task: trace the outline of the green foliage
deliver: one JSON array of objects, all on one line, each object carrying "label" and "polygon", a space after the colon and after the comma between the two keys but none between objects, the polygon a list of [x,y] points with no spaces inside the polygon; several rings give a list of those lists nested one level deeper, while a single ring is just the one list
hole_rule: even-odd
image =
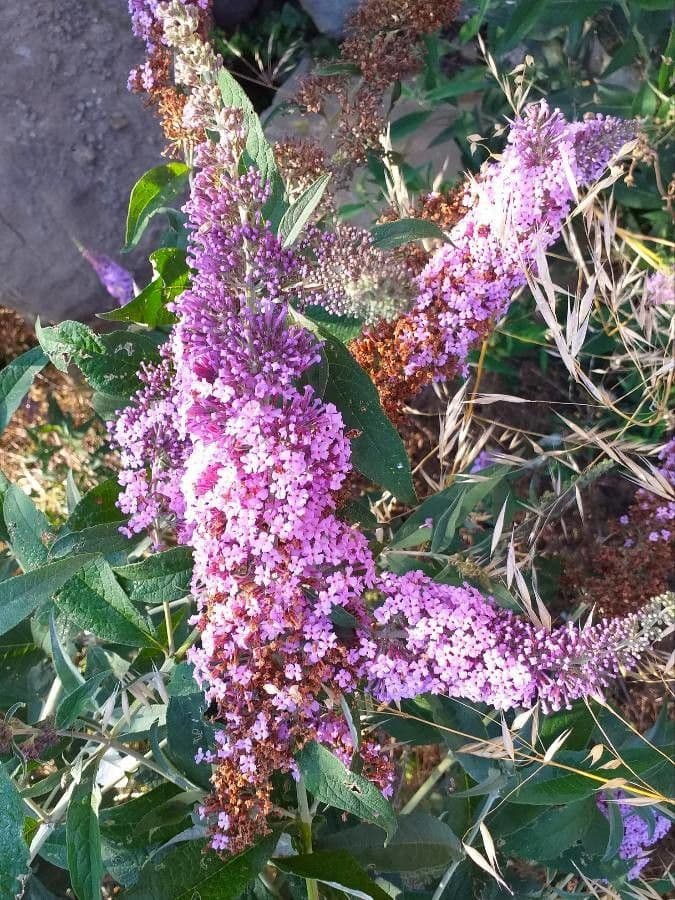
[{"label": "green foliage", "polygon": [[283,872],[315,880],[341,891],[348,895],[360,898],[369,897],[373,900],[386,900],[390,896],[372,880],[346,851],[319,851],[309,854],[273,860],[274,864]]},{"label": "green foliage", "polygon": [[47,358],[41,348],[33,348],[15,359],[6,367],[0,371],[0,433],[2,432],[30,389],[37,374],[43,369],[47,362]]},{"label": "green foliage", "polygon": [[382,410],[376,390],[367,375],[356,362],[343,344],[322,329],[320,333],[324,341],[324,350],[329,368],[329,374],[323,395],[325,401],[334,403],[342,414],[347,429],[353,429],[358,433],[352,440],[352,461],[355,468],[369,479],[382,486],[403,502],[412,503],[416,500],[409,461],[402,440]]},{"label": "green foliage", "polygon": [[387,840],[391,839],[396,832],[397,824],[396,817],[389,803],[371,782],[349,769],[329,751],[316,742],[309,742],[297,756],[297,764],[306,784],[307,790],[319,801],[345,811],[364,821],[373,823],[385,832]]},{"label": "green foliage", "polygon": [[308,187],[286,211],[279,222],[278,234],[284,247],[291,247],[300,235],[320,202],[330,179],[330,174],[324,174]]},{"label": "green foliage", "polygon": [[0,634],[5,634],[31,614],[39,605],[48,601],[81,569],[94,558],[91,553],[68,557],[39,567],[28,573],[16,576],[0,583]]},{"label": "green foliage", "polygon": [[271,187],[271,195],[264,212],[274,228],[278,227],[286,210],[283,184],[276,165],[272,148],[265,135],[260,121],[246,93],[236,80],[227,70],[223,69],[219,74],[218,81],[224,105],[242,110],[247,135],[245,149],[239,166],[245,170],[253,166],[259,171],[263,179],[269,182]]},{"label": "green foliage", "polygon": [[101,336],[100,341],[102,349],[100,353],[79,360],[78,365],[92,388],[104,394],[122,397],[128,397],[142,386],[137,373],[143,362],[158,361],[158,356],[155,344],[148,336],[132,331],[117,331]]},{"label": "green foliage", "polygon": [[169,208],[173,202],[178,200],[185,190],[188,182],[189,168],[185,163],[174,161],[151,169],[138,179],[131,192],[127,216],[124,251],[131,250],[138,244],[151,218]]},{"label": "green foliage", "polygon": [[66,372],[71,361],[79,365],[81,361],[105,352],[100,338],[87,326],[76,321],[65,321],[56,326],[43,328],[38,318],[36,325],[36,335],[43,351],[55,367],[62,372]]},{"label": "green foliage", "polygon": [[157,643],[152,626],[133,605],[117,581],[110,567],[100,555],[84,565],[79,573],[71,578],[59,591],[56,600],[60,613],[80,627],[92,632],[101,638],[115,643],[135,647],[156,647]]},{"label": "green foliage", "polygon": [[70,800],[66,821],[67,858],[69,871],[74,892],[79,900],[99,900],[101,892],[100,886],[104,872],[102,859],[98,810],[101,796],[95,783],[95,771],[90,770],[76,785]]},{"label": "green foliage", "polygon": [[176,320],[175,315],[166,306],[188,286],[189,274],[185,250],[165,247],[151,254],[150,259],[158,276],[136,296],[123,306],[105,313],[100,313],[99,318],[109,321],[133,323],[146,326],[152,329],[173,324]]},{"label": "green foliage", "polygon": [[390,250],[418,240],[431,239],[437,239],[444,240],[444,232],[432,222],[421,219],[407,219],[403,218],[393,222],[374,226],[371,230],[374,247],[383,250]]},{"label": "green foliage", "polygon": [[2,811],[0,818],[0,880],[0,896],[9,898],[17,895],[20,890],[20,878],[25,875],[28,868],[28,848],[25,841],[23,831],[24,812],[20,795],[13,781],[4,766],[0,764],[0,807]]},{"label": "green foliage", "polygon": [[243,894],[249,884],[256,876],[271,854],[273,842],[266,840],[241,854],[222,859],[212,852],[206,852],[203,840],[180,844],[163,855],[160,868],[155,861],[149,861],[141,871],[138,883],[122,896],[127,900],[191,900],[197,895],[203,900],[235,900]]},{"label": "green foliage", "polygon": [[381,832],[378,828],[364,824],[340,831],[325,838],[320,845],[332,850],[341,849],[348,851],[361,865],[374,867],[378,871],[389,873],[411,873],[447,867],[452,862],[464,857],[460,841],[451,828],[442,821],[424,812],[414,812],[408,815],[399,815],[397,831],[384,847]]}]

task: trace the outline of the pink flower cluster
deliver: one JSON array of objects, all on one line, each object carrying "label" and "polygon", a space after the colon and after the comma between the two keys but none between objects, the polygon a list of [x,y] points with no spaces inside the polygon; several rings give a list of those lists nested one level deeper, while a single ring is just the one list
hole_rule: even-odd
[{"label": "pink flower cluster", "polygon": [[[624,802],[620,802],[625,796],[624,792],[618,791],[615,798],[612,802],[618,802],[619,809],[623,820],[623,838],[618,851],[619,859],[631,861],[633,865],[627,875],[628,880],[635,880],[650,860],[648,848],[652,847],[669,832],[672,824],[670,819],[650,810],[639,809]],[[600,795],[597,801],[599,809],[608,818],[608,797]]]},{"label": "pink flower cluster", "polygon": [[[458,587],[436,583],[418,571],[399,576],[385,573],[377,581],[382,600],[373,613],[374,625],[351,656],[363,659],[361,673],[374,697],[381,702],[395,702],[424,693],[441,694],[485,703],[498,709],[526,708],[539,700],[545,712],[570,707],[573,701],[591,695],[599,695],[623,667],[631,668],[657,634],[645,621],[645,613],[602,621],[584,628],[570,623],[548,632],[497,604],[468,585]],[[671,621],[674,611],[665,609],[665,617]],[[662,612],[655,608],[654,613],[659,618]]]},{"label": "pink flower cluster", "polygon": [[151,528],[168,516],[175,523],[179,540],[194,547],[194,591],[202,643],[189,654],[214,716],[222,725],[215,751],[204,750],[200,757],[214,764],[214,795],[203,807],[212,824],[213,847],[237,853],[264,831],[273,812],[272,777],[276,771],[295,772],[294,753],[310,738],[324,742],[348,763],[357,749],[365,763],[362,771],[387,791],[391,778],[390,763],[372,735],[356,746],[341,710],[341,697],[364,687],[384,703],[430,691],[506,708],[541,701],[552,710],[602,689],[621,664],[630,664],[652,636],[635,618],[605,622],[583,630],[569,626],[550,633],[537,629],[471,588],[440,585],[421,573],[378,575],[366,538],[336,515],[337,496],[351,467],[349,443],[340,412],[302,381],[307,370],[320,359],[316,337],[291,322],[285,296],[307,264],[283,248],[261,213],[269,191],[255,170],[240,174],[237,166],[244,138],[240,114],[230,111],[229,142],[205,143],[198,151],[189,204],[191,287],[173,302],[177,318],[161,363],[142,372],[144,387],[112,427],[123,461],[121,507],[129,516],[129,532]]},{"label": "pink flower cluster", "polygon": [[537,255],[555,242],[574,202],[575,186],[589,185],[600,177],[612,157],[635,135],[635,123],[599,115],[577,123],[568,123],[558,109],[551,112],[544,100],[527,107],[522,117],[512,122],[507,146],[498,162],[489,165],[472,185],[465,201],[470,210],[450,232],[448,243],[436,251],[419,277],[419,296],[407,319],[406,375],[428,369],[439,381],[447,377],[448,368],[464,372],[468,353],[484,331],[488,321],[494,321],[504,314],[515,291],[525,285],[527,268],[536,267]]}]

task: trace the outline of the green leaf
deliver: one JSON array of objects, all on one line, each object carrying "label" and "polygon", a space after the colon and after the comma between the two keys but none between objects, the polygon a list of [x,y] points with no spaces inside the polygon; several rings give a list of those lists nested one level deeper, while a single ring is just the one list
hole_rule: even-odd
[{"label": "green leaf", "polygon": [[131,192],[127,218],[124,251],[128,251],[137,245],[150,219],[182,194],[187,186],[189,167],[181,162],[171,162],[156,167],[145,173],[136,183]]},{"label": "green leaf", "polygon": [[624,821],[618,802],[607,802],[607,809],[609,824],[609,836],[605,852],[602,858],[603,862],[611,861],[616,857],[624,837]]},{"label": "green leaf", "polygon": [[418,110],[405,115],[392,122],[390,133],[392,142],[404,140],[408,136],[418,130],[428,119],[432,114],[432,110]]},{"label": "green leaf", "polygon": [[206,852],[206,841],[196,841],[181,844],[164,855],[159,864],[151,859],[142,869],[138,882],[121,896],[126,900],[215,900],[237,900],[266,863],[277,839],[269,838],[240,854],[223,859],[212,851]]},{"label": "green leaf", "polygon": [[396,816],[391,806],[374,784],[361,776],[351,771],[336,757],[325,748],[316,742],[309,742],[296,757],[297,763],[306,784],[307,789],[318,801],[353,814],[363,821],[369,822],[384,830],[388,840],[392,838],[397,828]]},{"label": "green leaf", "polygon": [[468,93],[484,90],[489,82],[487,69],[481,65],[464,69],[457,75],[442,82],[435,88],[427,94],[427,101],[435,103],[456,98]]},{"label": "green leaf", "polygon": [[500,55],[514,48],[535,26],[546,10],[548,4],[547,0],[526,0],[517,4],[512,14],[509,18],[507,27],[497,42],[496,51]]},{"label": "green leaf", "polygon": [[339,341],[320,328],[320,334],[324,341],[324,350],[329,366],[329,376],[324,395],[324,401],[333,403],[341,412],[346,428],[358,430],[359,434],[352,441],[352,462],[355,468],[369,479],[387,489],[402,502],[414,503],[416,499],[408,457],[400,436],[383,411],[376,390],[368,376]]},{"label": "green leaf", "polygon": [[3,516],[13,554],[26,573],[47,562],[48,550],[44,543],[53,537],[50,525],[45,515],[19,487],[10,484],[4,495],[3,506]]},{"label": "green leaf", "polygon": [[120,522],[108,522],[90,526],[79,531],[68,532],[57,539],[50,549],[50,558],[59,558],[72,553],[82,553],[86,552],[99,553],[106,556],[120,552],[129,553],[138,541],[131,540],[120,532]]},{"label": "green leaf", "polygon": [[[520,785],[510,796],[511,803],[538,805],[549,805],[573,802],[591,796],[597,791],[599,783],[588,775],[597,776],[599,772],[589,769],[586,751],[562,751],[556,755],[554,762],[560,763],[579,771],[570,771],[550,765],[545,766],[533,765],[518,770],[517,778]],[[621,749],[622,765],[611,771],[611,778],[623,778],[630,782],[638,777],[652,788],[666,793],[670,790],[672,779],[672,764],[658,752],[648,747]],[[666,758],[673,750],[672,745],[663,748]]]},{"label": "green leaf", "polygon": [[34,611],[40,604],[48,600],[80,569],[93,558],[90,554],[67,558],[51,563],[25,574],[16,576],[0,583],[0,635],[8,632]]},{"label": "green leaf", "polygon": [[[190,270],[188,266],[186,250],[177,248],[162,247],[150,254],[150,260],[156,273],[162,280],[166,302],[174,299],[182,293],[188,286],[190,278]],[[172,316],[172,320],[176,320],[171,314],[166,314]]]},{"label": "green leaf", "polygon": [[0,372],[0,433],[2,432],[30,389],[36,376],[49,361],[40,347],[36,347],[27,351],[13,360],[4,368]]},{"label": "green leaf", "polygon": [[170,324],[176,318],[166,311],[164,305],[164,297],[162,279],[156,278],[131,300],[122,306],[106,312],[97,314],[99,318],[107,321],[135,323],[154,328],[161,324]]},{"label": "green leaf", "polygon": [[304,316],[323,330],[343,343],[347,343],[358,336],[361,332],[363,325],[363,321],[354,316],[337,316],[327,312],[322,306],[308,306],[303,311]]},{"label": "green leaf", "polygon": [[[494,466],[481,472],[478,479],[459,480],[449,487],[429,497],[412,513],[397,532],[394,541],[390,543],[389,549],[401,549],[412,546],[418,546],[432,538],[436,547],[447,547],[454,535],[456,529],[470,511],[471,513],[486,496],[494,491],[497,486],[511,471],[509,466]],[[432,523],[430,528],[423,524],[430,519]]]},{"label": "green leaf", "polygon": [[91,526],[111,522],[118,522],[125,518],[123,514],[116,505],[117,500],[121,491],[121,487],[115,479],[107,479],[94,487],[83,496],[70,515],[62,532],[66,531],[71,532],[81,531]]},{"label": "green leaf", "polygon": [[133,299],[123,306],[97,316],[108,321],[132,322],[154,328],[175,323],[177,320],[175,315],[167,309],[167,304],[186,289],[189,283],[190,273],[187,263],[185,251],[175,248],[162,248],[149,255],[157,277]]},{"label": "green leaf", "polygon": [[192,574],[192,551],[186,547],[176,547],[153,555],[140,562],[114,568],[116,575],[125,581],[128,595],[133,601],[155,605],[180,599],[189,593]]},{"label": "green leaf", "polygon": [[443,232],[435,223],[422,219],[404,218],[396,221],[374,226],[371,230],[373,246],[382,250],[390,250],[414,241],[425,239],[446,239]]},{"label": "green leaf", "polygon": [[114,421],[118,412],[130,404],[131,400],[130,396],[115,395],[97,391],[93,393],[91,400],[91,406],[101,419],[105,422],[109,422]]},{"label": "green leaf", "polygon": [[592,821],[592,812],[595,805],[594,796],[588,799],[549,809],[537,816],[528,824],[506,835],[503,847],[505,854],[522,859],[540,861],[555,859],[583,838]]},{"label": "green leaf", "polygon": [[64,650],[59,639],[56,627],[53,611],[50,615],[49,627],[51,651],[52,659],[56,673],[60,680],[64,690],[68,694],[74,691],[86,681]]},{"label": "green leaf", "polygon": [[157,362],[159,358],[155,344],[145,335],[129,331],[117,331],[101,336],[103,353],[81,360],[78,364],[90,385],[94,390],[109,394],[128,397],[142,386],[138,374],[142,362]]},{"label": "green leaf", "polygon": [[480,0],[478,11],[466,22],[462,26],[459,33],[459,38],[461,43],[465,43],[472,39],[479,31],[487,10],[489,6],[490,0]]},{"label": "green leaf", "polygon": [[72,886],[78,900],[101,900],[101,883],[104,872],[103,867],[98,812],[100,793],[94,781],[96,773],[92,772],[81,777],[72,794],[66,818],[67,859]]},{"label": "green leaf", "polygon": [[0,764],[0,847],[0,897],[11,899],[21,895],[21,886],[18,879],[28,872],[28,848],[23,835],[24,812],[21,797],[14,783],[7,773],[4,767]]},{"label": "green leaf", "polygon": [[181,792],[177,786],[169,782],[164,782],[138,797],[121,804],[115,805],[100,811],[100,821],[101,835],[108,840],[128,847],[135,846],[143,847],[147,842],[147,834],[141,835],[137,834],[137,826],[148,815]]},{"label": "green leaf", "polygon": [[56,368],[65,373],[71,360],[78,363],[81,359],[104,352],[99,337],[87,326],[77,321],[67,320],[55,326],[42,328],[38,318],[35,328],[36,335],[44,352]]},{"label": "green leaf", "polygon": [[272,859],[273,864],[282,871],[303,878],[314,879],[348,894],[366,900],[391,900],[390,896],[371,879],[350,854],[343,850],[329,851],[318,851],[309,854]]},{"label": "green leaf", "polygon": [[199,764],[194,761],[198,748],[212,749],[214,742],[214,727],[203,719],[206,706],[203,693],[198,689],[192,673],[192,666],[182,662],[174,671],[168,688],[169,700],[166,716],[167,736],[167,754],[173,763],[193,782],[207,789],[210,785],[211,767],[205,764]]},{"label": "green leaf", "polygon": [[193,807],[204,799],[205,793],[201,790],[183,791],[150,809],[135,826],[135,833],[140,836],[145,834],[145,840],[148,841],[148,833],[167,826],[182,823],[190,813]]},{"label": "green leaf", "polygon": [[331,176],[329,172],[322,175],[311,184],[285,212],[279,225],[278,234],[284,248],[291,247],[300,235],[322,198]]},{"label": "green leaf", "polygon": [[109,676],[110,672],[99,672],[91,678],[66,695],[60,702],[56,712],[55,719],[56,727],[60,729],[69,727],[88,705],[101,686],[102,682]]},{"label": "green leaf", "polygon": [[[264,134],[261,123],[247,94],[233,76],[225,69],[220,70],[218,81],[224,105],[242,110],[247,134],[246,143],[241,163],[244,168],[255,166],[264,180],[270,183],[272,192],[264,211],[267,219],[272,218],[268,211],[273,208],[281,208],[279,203],[284,193],[283,184],[278,172],[272,148]],[[272,221],[273,228],[279,223]]]},{"label": "green leaf", "polygon": [[62,613],[83,629],[91,632],[101,639],[133,647],[158,647],[151,624],[140,615],[117,581],[108,563],[99,557],[87,563],[77,575],[70,579],[59,592],[55,600]]},{"label": "green leaf", "polygon": [[381,831],[376,827],[362,824],[329,836],[320,843],[322,847],[333,850],[338,849],[346,850],[363,866],[374,866],[377,871],[391,873],[413,872],[423,869],[432,869],[448,866],[451,861],[463,858],[464,854],[459,839],[448,825],[433,816],[423,812],[415,812],[409,815],[399,815],[398,820],[398,829],[385,848]]}]

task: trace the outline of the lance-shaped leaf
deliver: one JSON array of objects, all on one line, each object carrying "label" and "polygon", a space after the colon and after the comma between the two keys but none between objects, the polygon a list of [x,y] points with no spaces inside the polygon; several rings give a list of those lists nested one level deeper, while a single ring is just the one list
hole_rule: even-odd
[{"label": "lance-shaped leaf", "polygon": [[100,900],[103,869],[98,811],[100,800],[100,793],[95,783],[95,773],[91,772],[82,776],[71,797],[66,819],[67,860],[72,886],[78,900]]},{"label": "lance-shaped leaf", "polygon": [[348,852],[341,850],[319,851],[309,854],[273,859],[274,865],[282,871],[303,878],[309,878],[320,882],[361,900],[391,900],[390,896],[372,880]]},{"label": "lance-shaped leaf", "polygon": [[329,375],[324,394],[324,401],[334,403],[343,416],[346,428],[354,430],[356,434],[352,441],[352,462],[355,468],[369,479],[387,489],[402,502],[414,503],[416,499],[408,457],[400,436],[382,410],[376,390],[368,376],[341,342],[320,328],[320,334],[324,342],[324,350],[329,367]]},{"label": "lance-shaped leaf", "polygon": [[0,371],[0,433],[4,430],[12,416],[32,386],[35,377],[49,361],[41,348],[37,347],[27,351],[15,359]]},{"label": "lance-shaped leaf", "polygon": [[134,647],[159,647],[152,626],[137,610],[118,583],[110,566],[101,557],[97,557],[83,567],[81,572],[68,581],[59,592],[56,601],[61,612],[81,628],[91,632],[101,639]]},{"label": "lance-shaped leaf", "polygon": [[48,558],[47,542],[53,538],[51,528],[45,515],[19,487],[11,484],[4,493],[3,506],[3,516],[13,554],[26,572],[30,571],[45,563]]},{"label": "lance-shaped leaf", "polygon": [[371,825],[362,824],[330,835],[321,842],[321,848],[348,851],[362,866],[374,866],[377,871],[391,873],[411,872],[446,867],[453,861],[464,857],[459,839],[448,825],[428,813],[416,812],[411,814],[398,816],[398,829],[385,848],[381,830]]},{"label": "lance-shaped leaf", "polygon": [[192,559],[192,551],[186,547],[176,547],[155,554],[140,562],[114,568],[116,575],[123,580],[128,594],[133,601],[156,605],[160,603],[182,598],[189,592],[193,566]]},{"label": "lance-shaped leaf", "polygon": [[387,839],[391,839],[397,829],[397,820],[391,805],[373,783],[351,771],[332,753],[316,742],[308,742],[296,758],[298,766],[303,777],[308,791],[319,801],[352,814],[362,820],[376,825],[385,831]]},{"label": "lance-shaped leaf", "polygon": [[0,897],[9,899],[21,895],[21,886],[19,880],[28,870],[28,848],[24,839],[23,830],[24,816],[23,805],[20,794],[4,767],[0,765]]},{"label": "lance-shaped leaf", "polygon": [[71,579],[76,572],[94,558],[90,553],[68,557],[40,567],[28,573],[8,579],[0,583],[0,635],[8,632],[34,611],[40,604],[48,600]]},{"label": "lance-shaped leaf", "polygon": [[377,248],[383,250],[390,250],[414,241],[426,239],[444,239],[444,232],[436,225],[428,220],[404,218],[393,222],[374,226],[371,230],[373,245]]},{"label": "lance-shaped leaf", "polygon": [[223,858],[212,851],[205,852],[206,846],[205,841],[193,841],[181,844],[164,855],[159,862],[151,860],[142,868],[138,882],[121,896],[126,900],[193,900],[198,897],[202,900],[237,900],[266,863],[276,840],[269,838],[240,854]]},{"label": "lance-shaped leaf", "polygon": [[320,202],[330,179],[331,175],[327,173],[322,175],[309,186],[288,209],[282,218],[279,226],[278,233],[284,248],[292,246],[300,235]]},{"label": "lance-shaped leaf", "polygon": [[178,198],[187,186],[189,167],[181,162],[171,162],[156,167],[145,173],[135,184],[131,192],[127,217],[124,251],[131,250],[139,241],[151,218]]}]

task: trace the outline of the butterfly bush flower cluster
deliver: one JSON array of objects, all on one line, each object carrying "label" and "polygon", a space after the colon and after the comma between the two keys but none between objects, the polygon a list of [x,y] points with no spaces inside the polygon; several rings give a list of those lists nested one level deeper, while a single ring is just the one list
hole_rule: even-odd
[{"label": "butterfly bush flower cluster", "polygon": [[[332,404],[323,404],[310,386],[297,386],[302,374],[320,359],[318,342],[309,332],[289,324],[282,286],[297,276],[298,261],[283,248],[260,213],[269,192],[255,171],[237,175],[238,121],[232,113],[229,144],[207,144],[199,149],[191,199],[187,206],[192,237],[190,265],[195,272],[191,288],[176,300],[173,311],[180,317],[169,342],[170,376],[163,365],[145,373],[146,387],[138,396],[136,407],[123,413],[114,431],[128,468],[121,506],[131,517],[128,528],[138,530],[159,514],[171,512],[179,522],[179,538],[193,545],[195,562],[193,588],[200,610],[201,646],[190,653],[196,676],[225,731],[219,733],[216,754],[206,751],[205,758],[216,763],[214,810],[227,810],[228,828],[220,818],[213,839],[216,848],[237,851],[251,842],[271,812],[271,776],[276,770],[293,771],[293,753],[309,738],[326,741],[348,761],[354,751],[338,698],[358,685],[354,666],[331,618],[338,606],[365,627],[368,620],[363,595],[374,582],[374,563],[364,536],[335,516],[336,496],[350,468],[350,450],[341,416]],[[360,747],[368,772],[386,789],[391,774],[374,741]],[[160,433],[162,420],[174,425]]]},{"label": "butterfly bush flower cluster", "polygon": [[618,850],[618,858],[631,862],[632,866],[627,875],[628,880],[636,880],[651,858],[649,849],[669,833],[672,824],[670,819],[657,813],[638,809],[625,802],[621,802],[626,796],[619,790],[611,801],[606,795],[599,795],[597,805],[605,817],[609,818],[608,802],[617,803],[623,822],[623,837]]},{"label": "butterfly bush flower cluster", "polygon": [[[357,343],[356,355],[368,370],[393,414],[404,400],[418,393],[427,383],[466,373],[468,354],[506,311],[514,292],[526,285],[528,269],[536,269],[537,257],[558,239],[564,222],[573,207],[577,187],[589,186],[601,176],[611,159],[635,135],[636,123],[598,114],[580,122],[568,123],[559,110],[551,110],[543,100],[527,107],[511,124],[507,145],[499,160],[487,165],[477,179],[472,180],[464,198],[466,213],[448,233],[448,241],[432,255],[418,278],[418,295],[411,311]],[[396,360],[395,369],[387,363]]]},{"label": "butterfly bush flower cluster", "polygon": [[601,176],[611,158],[635,135],[635,123],[599,115],[580,123],[568,123],[558,110],[551,111],[543,100],[526,108],[522,118],[513,121],[506,148],[498,163],[488,167],[484,175],[472,183],[465,202],[469,208],[466,216],[450,231],[449,242],[434,254],[419,278],[420,293],[407,322],[405,370],[408,375],[421,369],[430,370],[435,378],[444,378],[449,370],[465,372],[468,353],[485,331],[486,325],[504,315],[514,292],[526,283],[526,269],[536,266],[536,257],[556,240],[573,204],[575,188],[589,185]]},{"label": "butterfly bush flower cluster", "polygon": [[379,574],[365,536],[338,517],[339,494],[351,469],[349,442],[340,412],[306,384],[308,371],[320,360],[320,341],[293,322],[288,300],[301,280],[311,281],[307,259],[283,247],[263,213],[270,191],[256,170],[239,171],[245,135],[240,112],[224,108],[212,90],[213,57],[193,42],[200,21],[174,1],[160,10],[171,46],[189,45],[189,54],[176,65],[197,95],[199,115],[216,126],[219,142],[206,141],[197,149],[187,212],[192,284],[171,306],[177,318],[160,361],[141,372],[143,387],[112,429],[123,460],[121,509],[129,515],[128,534],[172,521],[179,541],[194,548],[193,585],[201,642],[189,655],[218,727],[214,748],[202,748],[198,758],[214,765],[213,792],[202,808],[217,850],[238,853],[266,831],[275,812],[272,779],[277,771],[297,774],[294,754],[309,740],[319,740],[347,763],[359,752],[363,773],[388,793],[392,786],[392,764],[372,733],[361,738],[358,748],[342,711],[344,695],[364,690],[384,703],[430,691],[511,708],[539,701],[554,710],[579,697],[599,693],[620,665],[630,665],[672,617],[672,603],[660,602],[641,617],[606,621],[585,629],[568,626],[549,633],[527,623],[470,587],[441,586],[421,573]]},{"label": "butterfly bush flower cluster", "polygon": [[600,695],[623,666],[630,669],[668,625],[675,623],[675,607],[671,596],[655,600],[652,605],[634,616],[604,620],[583,629],[571,622],[550,632],[503,608],[468,585],[457,587],[436,583],[418,571],[399,576],[385,573],[377,583],[383,599],[375,610],[373,628],[354,653],[364,659],[363,674],[374,697],[383,702],[395,702],[424,693],[442,694],[491,705],[498,709],[526,708],[539,700],[545,712],[571,707],[571,702],[590,695]]}]

